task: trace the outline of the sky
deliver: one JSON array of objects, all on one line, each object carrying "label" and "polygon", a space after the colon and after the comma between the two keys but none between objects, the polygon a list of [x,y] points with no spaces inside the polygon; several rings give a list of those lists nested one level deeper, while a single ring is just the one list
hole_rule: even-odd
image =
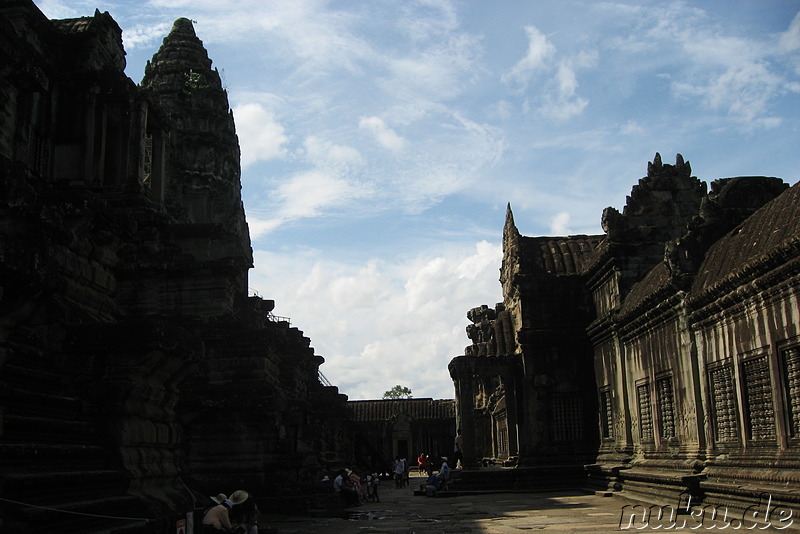
[{"label": "sky", "polygon": [[605,206],[621,208],[657,151],[670,164],[680,152],[702,181],[745,175],[777,176],[794,185],[800,176],[800,0],[657,1],[489,0],[34,0],[48,18],[70,18],[108,11],[122,28],[129,77],[139,84],[146,65],[178,17],[190,17],[229,94],[242,153],[242,192],[255,258],[248,285],[263,298],[275,300],[274,313],[302,330],[325,361],[319,371],[351,399],[376,399],[396,384],[410,388],[414,398],[454,398],[447,364],[470,344],[465,332],[469,308],[502,302],[499,274],[506,207],[510,203],[519,232],[528,236],[601,234],[600,217]]}]

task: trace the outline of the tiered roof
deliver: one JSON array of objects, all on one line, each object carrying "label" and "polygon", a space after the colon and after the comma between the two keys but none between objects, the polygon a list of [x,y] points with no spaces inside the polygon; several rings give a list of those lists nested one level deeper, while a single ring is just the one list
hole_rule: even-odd
[{"label": "tiered roof", "polygon": [[384,421],[392,419],[402,413],[413,419],[446,419],[455,417],[455,401],[451,399],[435,400],[431,398],[413,399],[364,400],[348,401],[347,406],[353,420],[358,422],[375,421]]}]

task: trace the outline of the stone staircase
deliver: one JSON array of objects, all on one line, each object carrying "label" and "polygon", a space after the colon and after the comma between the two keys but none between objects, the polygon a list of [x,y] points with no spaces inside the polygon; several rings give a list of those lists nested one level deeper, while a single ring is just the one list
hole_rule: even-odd
[{"label": "stone staircase", "polygon": [[[436,497],[446,497],[494,493],[539,492],[556,491],[566,489],[582,488],[586,486],[586,474],[583,466],[575,465],[507,468],[501,467],[492,467],[470,470],[451,470],[446,488],[436,492]],[[425,495],[424,483],[414,494]]]},{"label": "stone staircase", "polygon": [[0,432],[0,533],[51,532],[136,534],[148,532],[149,522],[134,519],[146,517],[146,511],[137,497],[126,494],[130,479],[117,458],[112,457],[104,443],[99,416],[87,412],[87,405],[76,392],[65,386],[64,366],[57,356],[25,346],[9,347],[7,360],[0,375],[0,406],[3,410]]}]

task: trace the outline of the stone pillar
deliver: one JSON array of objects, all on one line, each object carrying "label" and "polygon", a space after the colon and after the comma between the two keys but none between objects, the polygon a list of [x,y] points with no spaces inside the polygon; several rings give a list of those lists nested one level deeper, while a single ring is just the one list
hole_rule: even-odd
[{"label": "stone pillar", "polygon": [[474,367],[470,357],[464,356],[459,356],[450,361],[449,367],[450,375],[454,382],[456,397],[456,427],[462,430],[463,441],[462,448],[463,458],[462,463],[465,469],[474,469],[478,467],[478,459],[475,452],[475,420],[474,415],[475,393],[475,386]]},{"label": "stone pillar", "polygon": [[151,175],[150,179],[151,187],[151,199],[162,204],[163,204],[165,195],[166,185],[165,166],[166,168],[166,140],[163,131],[159,129],[155,129],[152,133],[151,160]]},{"label": "stone pillar", "polygon": [[517,387],[514,374],[509,370],[501,374],[504,386],[507,420],[509,434],[508,453],[509,457],[518,457],[520,448],[519,443],[520,440],[517,409]]},{"label": "stone pillar", "polygon": [[629,385],[626,359],[623,346],[619,339],[618,335],[614,334],[614,345],[618,364],[616,368],[615,386],[612,390],[613,400],[614,425],[614,434],[617,447],[622,451],[629,453],[633,452],[634,444],[632,430],[630,398],[636,399],[634,385]]},{"label": "stone pillar", "polygon": [[95,143],[101,142],[98,136],[102,136],[104,132],[97,132],[95,128],[97,108],[98,104],[97,99],[97,94],[100,89],[94,86],[87,91],[86,100],[85,131],[85,140],[83,160],[83,178],[90,182],[95,182],[97,179],[98,167],[102,170],[102,161],[99,166],[94,157],[95,151]]}]

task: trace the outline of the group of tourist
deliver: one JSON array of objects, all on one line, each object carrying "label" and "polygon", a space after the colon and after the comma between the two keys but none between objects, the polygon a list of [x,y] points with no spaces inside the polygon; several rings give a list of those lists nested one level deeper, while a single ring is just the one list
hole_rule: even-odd
[{"label": "group of tourist", "polygon": [[350,469],[341,469],[334,480],[333,485],[334,492],[339,495],[345,506],[349,506],[361,504],[369,501],[380,502],[378,491],[380,479],[377,472],[365,475],[361,475]]},{"label": "group of tourist", "polygon": [[211,498],[216,504],[205,511],[202,520],[203,532],[210,534],[225,533],[248,534],[258,534],[258,519],[260,512],[254,500],[248,492],[243,490],[237,490],[228,497],[223,492]]},{"label": "group of tourist", "polygon": [[[360,504],[370,501],[380,502],[378,491],[380,477],[377,472],[365,475],[361,475],[350,469],[340,469],[333,482],[333,490],[342,500],[344,506],[351,506]],[[434,460],[428,455],[421,452],[417,459],[419,475],[425,472],[427,477],[425,486],[435,492],[446,486],[449,478],[450,470],[448,457],[441,457],[441,465],[434,475]],[[407,459],[397,454],[391,468],[391,474],[397,490],[409,484],[409,467]],[[454,464],[458,467],[463,461],[463,440],[461,429],[458,429],[454,442],[454,450],[453,454]]]}]

